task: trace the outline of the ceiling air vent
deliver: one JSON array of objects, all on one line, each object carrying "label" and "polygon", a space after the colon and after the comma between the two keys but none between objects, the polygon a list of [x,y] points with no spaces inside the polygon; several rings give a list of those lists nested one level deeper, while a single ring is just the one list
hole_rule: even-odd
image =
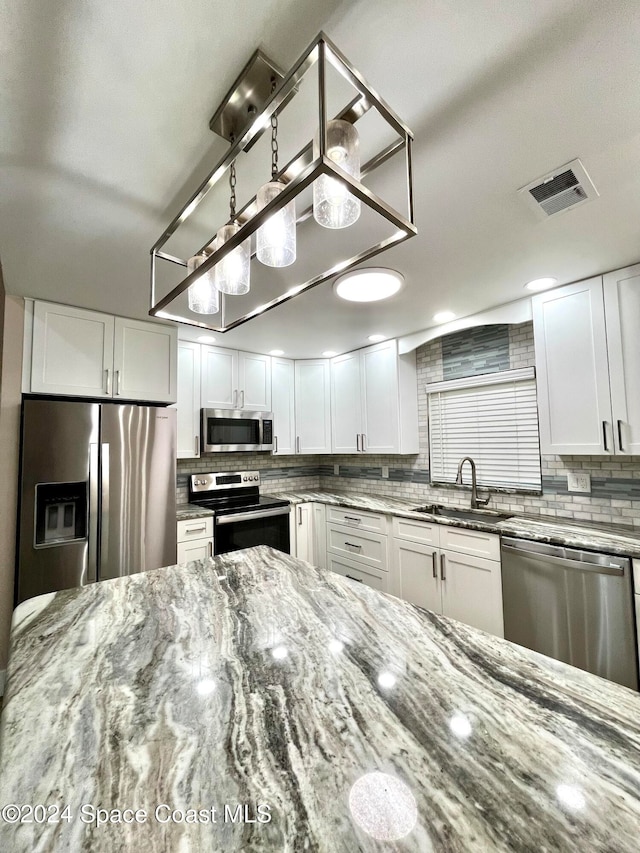
[{"label": "ceiling air vent", "polygon": [[520,195],[528,206],[536,212],[539,217],[544,219],[582,204],[598,196],[597,191],[580,160],[577,159],[532,182],[518,191]]}]

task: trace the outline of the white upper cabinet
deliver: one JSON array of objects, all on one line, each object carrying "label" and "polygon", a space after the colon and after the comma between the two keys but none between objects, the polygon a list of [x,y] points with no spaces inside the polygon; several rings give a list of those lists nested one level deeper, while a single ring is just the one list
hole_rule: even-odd
[{"label": "white upper cabinet", "polygon": [[331,453],[330,368],[329,361],[324,359],[295,361],[295,406],[296,440],[295,445],[297,453]]},{"label": "white upper cabinet", "polygon": [[640,455],[640,337],[638,330],[640,319],[640,264],[619,271],[606,274],[603,278],[607,342],[609,362],[614,444],[616,453]]},{"label": "white upper cabinet", "polygon": [[271,356],[243,352],[212,346],[202,346],[201,396],[202,408],[223,409],[243,409],[249,411],[271,411]]},{"label": "white upper cabinet", "polygon": [[[25,392],[166,403],[175,402],[177,393],[177,332],[174,326],[121,318],[64,305],[28,300],[25,327],[31,338],[31,347],[25,346],[25,352],[31,357],[30,374],[25,381]],[[29,317],[29,305],[33,306],[32,326]]]},{"label": "white upper cabinet", "polygon": [[640,342],[637,335],[637,327],[640,316],[640,264],[632,267],[535,296],[532,300],[533,307],[541,449],[542,453],[565,454],[640,454]]},{"label": "white upper cabinet", "polygon": [[272,357],[271,364],[272,405],[273,418],[274,454],[281,455],[295,454],[295,366],[293,360],[276,357]]},{"label": "white upper cabinet", "polygon": [[272,397],[271,356],[244,352],[238,352],[238,380],[239,408],[251,411],[271,411]]},{"label": "white upper cabinet", "polygon": [[188,341],[178,341],[178,378],[177,401],[177,458],[196,458],[200,456],[200,380],[201,360],[200,344]]},{"label": "white upper cabinet", "polygon": [[398,353],[397,340],[390,340],[358,351],[334,358],[331,363],[332,377],[332,435],[334,452],[361,452],[374,454],[389,453],[417,453],[419,448],[417,400],[417,382],[415,352],[402,355]]},{"label": "white upper cabinet", "polygon": [[113,396],[128,400],[171,403],[177,400],[177,328],[160,324],[138,321],[116,317],[114,339],[114,377]]},{"label": "white upper cabinet", "polygon": [[203,345],[201,352],[201,407],[209,409],[235,409],[239,407],[238,390],[238,351]]}]

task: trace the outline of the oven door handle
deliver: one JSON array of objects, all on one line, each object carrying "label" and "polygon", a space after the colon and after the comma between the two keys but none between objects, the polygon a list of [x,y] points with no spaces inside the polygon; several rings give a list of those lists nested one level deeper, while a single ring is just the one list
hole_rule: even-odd
[{"label": "oven door handle", "polygon": [[248,521],[256,519],[288,515],[290,512],[290,506],[273,509],[269,509],[223,515],[216,518],[215,522],[216,526],[221,525],[244,521]]}]

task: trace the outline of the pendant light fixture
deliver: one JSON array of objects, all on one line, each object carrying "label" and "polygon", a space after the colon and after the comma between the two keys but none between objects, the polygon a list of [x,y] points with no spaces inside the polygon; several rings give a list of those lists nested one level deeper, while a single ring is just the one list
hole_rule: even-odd
[{"label": "pendant light fixture", "polygon": [[[323,227],[337,229],[348,227],[357,221],[360,215],[360,201],[352,195],[342,182],[326,175],[321,175],[314,184],[313,201],[313,214],[316,221]],[[360,158],[358,133],[354,125],[345,120],[338,119],[327,122],[326,141],[327,157],[356,180],[360,181]],[[318,151],[318,142],[316,138],[313,150]]]},{"label": "pendant light fixture", "polygon": [[[215,278],[213,269],[202,274],[188,289],[188,306],[190,311],[201,314],[216,314],[219,310],[219,293],[215,283]],[[205,251],[190,258],[187,263],[187,270],[189,274],[193,272],[207,260],[208,255]]]},{"label": "pendant light fixture", "polygon": [[[280,210],[272,214],[257,231],[256,246],[256,256],[261,263],[271,267],[285,267],[290,265],[296,260],[296,219],[295,200],[292,200]],[[271,117],[271,150],[272,154],[271,173],[271,181],[261,187],[257,194],[257,209],[261,210],[285,189],[286,184],[277,180],[278,166],[278,115],[275,111]],[[276,87],[276,80],[272,78],[272,94]]]},{"label": "pendant light fixture", "polygon": [[[249,237],[224,257],[215,267],[215,285],[220,292],[229,295],[244,295],[250,291],[250,274],[251,242]],[[219,249],[234,235],[238,232],[239,226],[236,220],[236,174],[235,160],[231,163],[229,176],[230,194],[230,223],[221,227],[217,232],[215,244],[215,249]]]},{"label": "pendant light fixture", "polygon": [[[224,333],[258,318],[315,287],[330,282],[415,235],[411,130],[355,69],[332,41],[321,31],[286,72],[259,50],[248,60],[209,121],[209,128],[229,143],[226,150],[170,221],[151,249],[150,315]],[[269,146],[269,126],[271,130],[271,177],[264,183],[255,183],[236,201],[236,168],[242,161],[243,175],[261,175]],[[158,265],[166,263],[188,268],[180,283],[167,287],[170,276],[158,275]],[[212,307],[211,278],[221,295],[216,319],[197,316]],[[176,255],[173,246],[189,246],[188,254]],[[379,291],[368,282],[367,300]],[[184,294],[188,288],[191,311],[186,312]],[[230,218],[225,225],[228,181]],[[194,238],[204,241],[193,247]]]}]

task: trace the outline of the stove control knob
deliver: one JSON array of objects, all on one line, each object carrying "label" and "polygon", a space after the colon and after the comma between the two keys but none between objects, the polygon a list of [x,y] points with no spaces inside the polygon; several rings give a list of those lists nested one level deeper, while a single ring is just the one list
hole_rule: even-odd
[{"label": "stove control knob", "polygon": [[243,481],[247,481],[248,478],[245,476],[243,477]]}]

